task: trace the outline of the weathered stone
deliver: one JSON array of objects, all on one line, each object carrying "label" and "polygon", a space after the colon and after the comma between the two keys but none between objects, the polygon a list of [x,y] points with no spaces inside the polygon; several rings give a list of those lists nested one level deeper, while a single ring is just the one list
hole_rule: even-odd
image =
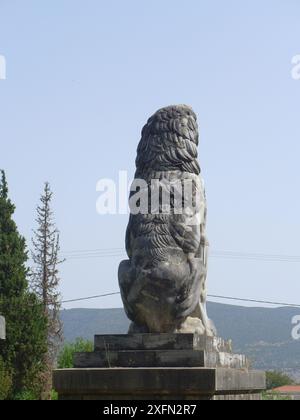
[{"label": "weathered stone", "polygon": [[132,367],[138,368],[145,367],[221,367],[241,369],[247,369],[249,365],[245,356],[226,353],[212,352],[208,352],[204,350],[132,350],[130,351],[102,351],[87,353],[76,353],[74,359],[74,367],[79,368]]},{"label": "weathered stone", "polygon": [[236,354],[214,351],[212,352],[205,352],[205,367],[219,367],[237,369],[244,369],[249,370],[250,364],[246,356],[240,354]]},{"label": "weathered stone", "polygon": [[218,351],[228,353],[232,352],[231,342],[217,337],[207,337],[202,335],[192,334],[159,334],[153,333],[151,334],[139,334],[117,335],[96,335],[94,340],[95,346],[95,351],[109,351],[132,350],[197,350]]},{"label": "weathered stone", "polygon": [[0,316],[0,339],[5,340],[6,336],[6,331],[5,318],[2,316]]},{"label": "weathered stone", "polygon": [[[125,311],[132,322],[130,332],[135,333],[197,333],[201,335],[215,336],[215,329],[206,312],[206,286],[208,242],[206,236],[206,200],[204,186],[200,171],[197,148],[199,141],[197,118],[192,109],[185,105],[165,107],[156,112],[148,121],[143,130],[137,153],[135,179],[131,190],[130,203],[131,213],[126,235],[126,248],[129,259],[121,263],[119,269],[119,282]],[[136,201],[139,205],[133,206]]]},{"label": "weathered stone", "polygon": [[75,354],[74,363],[74,368],[86,368],[97,367],[101,368],[106,367],[189,367],[205,367],[205,352],[201,350],[197,351],[191,350],[149,350],[147,351],[126,351],[83,353],[79,353]]},{"label": "weathered stone", "polygon": [[255,399],[265,388],[265,374],[261,372],[218,368],[219,369],[195,368],[147,368],[139,369],[118,368],[114,369],[76,369],[58,370],[54,372],[53,380],[54,388],[59,394],[60,399],[64,399],[133,400],[145,399],[198,400],[222,398],[239,399],[239,395],[243,398],[251,399],[251,394]]}]

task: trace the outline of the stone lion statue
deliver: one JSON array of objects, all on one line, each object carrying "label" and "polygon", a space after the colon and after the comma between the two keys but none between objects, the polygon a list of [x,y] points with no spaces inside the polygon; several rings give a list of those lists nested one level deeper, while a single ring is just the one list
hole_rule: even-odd
[{"label": "stone lion statue", "polygon": [[[121,262],[119,269],[119,284],[126,313],[131,321],[130,333],[172,333],[176,332],[205,334],[209,336],[215,335],[214,325],[208,318],[206,308],[206,296],[207,256],[208,244],[206,236],[206,200],[204,186],[200,171],[197,148],[199,140],[197,118],[191,107],[184,105],[162,108],[152,116],[142,130],[142,137],[137,150],[136,171],[134,184],[141,183],[137,202],[141,205],[141,200],[146,199],[142,211],[131,211],[126,237],[126,248],[129,260]],[[156,185],[159,189],[158,201],[152,197]],[[133,188],[130,197],[131,201],[137,193]],[[188,199],[185,189],[186,185],[190,185]],[[168,202],[162,202],[161,197],[170,197]]]}]

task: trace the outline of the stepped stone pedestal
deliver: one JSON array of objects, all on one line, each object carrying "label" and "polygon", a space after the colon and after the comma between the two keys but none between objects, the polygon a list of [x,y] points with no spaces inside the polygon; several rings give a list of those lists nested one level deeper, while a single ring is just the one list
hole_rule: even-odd
[{"label": "stepped stone pedestal", "polygon": [[58,393],[61,400],[169,400],[260,399],[260,394],[265,388],[265,373],[249,370],[249,364],[245,356],[232,354],[231,343],[218,338],[199,336],[192,334],[136,334],[134,335],[107,335],[95,336],[95,348],[93,353],[79,353],[75,355],[74,369],[54,370],[54,387]]}]

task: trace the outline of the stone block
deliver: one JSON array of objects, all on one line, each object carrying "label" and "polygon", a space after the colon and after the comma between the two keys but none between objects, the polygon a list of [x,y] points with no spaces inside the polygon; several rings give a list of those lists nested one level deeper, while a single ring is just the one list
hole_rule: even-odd
[{"label": "stone block", "polygon": [[213,368],[113,368],[99,369],[70,369],[54,371],[53,380],[54,388],[58,392],[60,400],[77,399],[82,400],[86,399],[107,400],[181,400],[244,399],[256,399],[265,388],[265,373],[256,371],[249,371],[235,369]]},{"label": "stone block", "polygon": [[232,351],[231,343],[217,337],[208,337],[195,334],[159,334],[152,333],[148,334],[139,334],[117,335],[95,335],[95,351],[109,351],[132,350],[199,350],[216,351],[228,353]]},{"label": "stone block", "polygon": [[205,352],[201,350],[149,350],[147,351],[116,351],[85,353],[79,353],[75,354],[74,363],[74,368],[87,368],[96,367],[100,368],[109,367],[133,367],[137,368],[144,367],[205,367]]},{"label": "stone block", "polygon": [[133,367],[137,368],[144,367],[223,367],[241,369],[248,368],[249,365],[245,356],[226,353],[211,352],[203,350],[131,350],[127,351],[98,351],[90,353],[76,353],[74,359],[74,368],[90,368],[94,367],[98,368]]}]

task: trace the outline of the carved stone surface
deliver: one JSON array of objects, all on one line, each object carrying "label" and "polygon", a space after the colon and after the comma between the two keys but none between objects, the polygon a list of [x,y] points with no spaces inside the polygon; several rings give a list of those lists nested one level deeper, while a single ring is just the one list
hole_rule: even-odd
[{"label": "carved stone surface", "polygon": [[[207,241],[205,229],[206,225],[206,202],[204,186],[200,173],[197,148],[199,139],[196,115],[190,107],[184,105],[162,108],[149,119],[142,132],[142,137],[137,152],[135,181],[144,180],[146,187],[139,190],[141,198],[150,197],[146,210],[131,213],[126,235],[126,248],[129,259],[121,263],[119,269],[119,282],[125,310],[132,323],[130,333],[194,333],[210,336],[215,335],[213,324],[208,318],[206,310]],[[152,194],[153,180],[160,181],[161,196],[165,197],[169,193],[170,201],[168,206],[160,200],[155,204]],[[181,215],[178,211],[178,201],[174,198],[183,185],[183,194],[180,203],[183,203]],[[186,201],[186,185],[192,185],[190,196]],[[136,191],[132,187],[131,201]]]}]

